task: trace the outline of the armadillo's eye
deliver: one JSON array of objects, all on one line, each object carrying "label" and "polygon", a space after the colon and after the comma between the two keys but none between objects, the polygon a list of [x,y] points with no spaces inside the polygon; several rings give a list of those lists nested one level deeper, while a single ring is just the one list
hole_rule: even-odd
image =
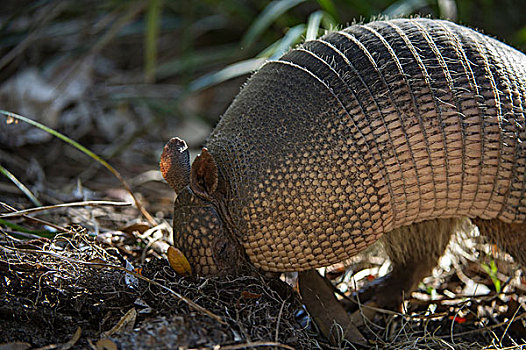
[{"label": "armadillo's eye", "polygon": [[222,256],[225,252],[227,247],[227,242],[225,241],[218,241],[216,244],[216,251],[218,256]]}]

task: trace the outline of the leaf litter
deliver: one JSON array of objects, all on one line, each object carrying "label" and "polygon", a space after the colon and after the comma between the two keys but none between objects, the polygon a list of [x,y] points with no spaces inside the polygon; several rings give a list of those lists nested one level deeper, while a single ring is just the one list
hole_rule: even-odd
[{"label": "leaf litter", "polygon": [[[224,278],[181,277],[174,271],[164,253],[169,245],[169,226],[153,229],[147,224],[135,223],[110,233],[94,235],[80,225],[71,226],[52,238],[20,239],[3,228],[0,232],[0,328],[0,344],[22,341],[34,347],[106,348],[110,343],[119,348],[151,349],[178,348],[188,349],[285,348],[305,349],[318,348],[335,348],[320,336],[302,306],[301,301],[291,286],[279,279],[269,279],[253,272]],[[440,349],[449,346],[456,349],[484,348],[484,344],[491,344],[497,348],[520,348],[525,341],[524,284],[517,284],[516,270],[505,255],[502,260],[493,260],[498,267],[503,286],[499,293],[492,289],[492,281],[469,250],[464,255],[457,252],[452,257],[448,257],[408,300],[404,314],[378,313],[372,321],[364,321],[359,328],[369,341],[368,348],[405,349],[415,348]],[[325,271],[344,297],[352,297],[348,278],[353,270],[365,278],[353,282],[357,286],[371,278],[362,272],[373,272],[386,263],[372,254],[354,257],[345,269],[332,268]],[[466,237],[461,237],[450,244],[450,249],[457,249],[456,244],[466,245]],[[482,293],[474,293],[467,281],[476,281]],[[486,245],[473,244],[470,249],[492,249]],[[351,344],[343,342],[338,348],[354,348]],[[123,208],[111,207],[114,215]]]}]

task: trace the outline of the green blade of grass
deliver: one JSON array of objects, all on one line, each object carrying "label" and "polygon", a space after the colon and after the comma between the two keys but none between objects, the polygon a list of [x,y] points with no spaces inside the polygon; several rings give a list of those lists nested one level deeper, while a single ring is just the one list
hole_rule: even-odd
[{"label": "green blade of grass", "polygon": [[279,39],[267,47],[258,54],[257,55],[256,57],[259,58],[268,58],[272,56],[276,51],[281,42],[282,39]]},{"label": "green blade of grass", "polygon": [[332,16],[338,22],[340,22],[338,12],[334,3],[332,0],[317,0],[317,1],[320,6],[324,11]]},{"label": "green blade of grass", "polygon": [[20,191],[24,193],[33,204],[37,206],[41,206],[42,204],[25,185],[21,182],[10,172],[1,165],[0,166],[0,173],[1,173],[13,182],[20,190]]},{"label": "green blade of grass", "polygon": [[514,41],[517,46],[521,46],[526,45],[526,25],[516,32],[513,38]]},{"label": "green blade of grass", "polygon": [[251,73],[258,69],[266,60],[266,58],[255,58],[238,62],[230,65],[224,68],[219,71],[207,74],[193,81],[189,85],[189,91],[193,92],[198,91],[223,82],[230,79],[243,75]]},{"label": "green blade of grass", "polygon": [[300,24],[296,26],[289,29],[286,34],[281,40],[274,53],[269,59],[277,59],[290,49],[294,44],[298,42],[302,35],[305,31],[305,24]]},{"label": "green blade of grass", "polygon": [[123,15],[119,17],[117,21],[109,26],[106,31],[101,37],[97,39],[93,46],[90,49],[90,54],[94,55],[95,54],[100,52],[110,42],[118,35],[121,30],[143,11],[145,6],[145,2],[141,1],[137,1],[133,2],[130,2],[125,5],[126,10]]},{"label": "green blade of grass", "polygon": [[499,293],[501,292],[501,283],[499,279],[498,278],[498,270],[495,262],[492,258],[489,265],[485,264],[481,264],[482,269],[486,272],[492,281],[494,285],[496,292]]},{"label": "green blade of grass", "polygon": [[383,15],[390,17],[398,17],[406,15],[412,13],[421,8],[429,4],[431,0],[400,0],[390,5],[387,9],[382,12],[382,16]]},{"label": "green blade of grass", "polygon": [[321,20],[324,14],[323,11],[318,10],[310,15],[308,19],[306,34],[306,41],[313,40],[317,38],[318,36]]},{"label": "green blade of grass", "polygon": [[193,92],[204,89],[242,75],[249,74],[259,69],[264,62],[268,59],[278,59],[296,43],[300,40],[301,36],[305,31],[305,24],[300,24],[289,29],[284,37],[271,45],[263,51],[255,58],[241,61],[230,65],[224,68],[219,71],[207,74],[193,81],[189,87],[189,91]]},{"label": "green blade of grass", "polygon": [[258,54],[257,57],[260,58],[276,59],[280,57],[294,44],[298,42],[302,35],[305,31],[305,25],[301,24],[288,30],[287,34],[282,38],[276,41],[270,45]]},{"label": "green blade of grass", "polygon": [[279,17],[290,9],[305,1],[306,0],[275,0],[270,3],[261,13],[247,31],[241,40],[241,44],[243,47],[247,47],[257,40],[257,39],[262,33],[266,29]]},{"label": "green blade of grass", "polygon": [[213,46],[192,52],[182,54],[181,56],[159,65],[159,66],[156,70],[156,78],[161,79],[176,75],[186,71],[205,70],[209,67],[225,61],[231,59],[232,53],[237,50],[237,45],[227,44],[225,45]]},{"label": "green blade of grass", "polygon": [[13,119],[23,121],[52,135],[69,144],[96,161],[102,165],[112,173],[121,183],[125,189],[129,192],[133,199],[135,204],[143,216],[147,219],[150,224],[155,226],[156,223],[152,216],[147,212],[135,195],[128,184],[119,172],[108,163],[100,157],[88,149],[77,142],[62,134],[42,124],[30,119],[14,113],[2,110],[0,110],[0,114],[6,116],[8,120]]},{"label": "green blade of grass", "polygon": [[162,4],[162,0],[149,0],[146,19],[145,48],[145,80],[148,84],[155,80],[155,75],[157,55],[157,41],[159,36],[160,20],[160,16]]},{"label": "green blade of grass", "polygon": [[326,13],[324,13],[324,15],[321,19],[322,24],[322,28],[323,28],[329,31],[329,32],[333,31],[338,30],[339,24],[330,14]]},{"label": "green blade of grass", "polygon": [[27,229],[19,225],[15,224],[3,219],[0,219],[0,224],[13,230],[15,230],[19,232],[31,234],[41,237],[49,238],[53,238],[57,233],[48,231],[46,230],[33,230]]}]

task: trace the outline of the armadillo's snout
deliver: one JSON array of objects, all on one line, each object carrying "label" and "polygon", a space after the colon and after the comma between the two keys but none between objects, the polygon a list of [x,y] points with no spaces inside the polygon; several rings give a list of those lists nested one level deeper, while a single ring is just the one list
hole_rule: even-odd
[{"label": "armadillo's snout", "polygon": [[174,243],[175,247],[179,248],[188,260],[194,272],[198,275],[204,275],[227,274],[234,271],[239,262],[238,255],[238,250],[229,237],[225,230],[224,225],[221,219],[213,205],[199,198],[187,187],[179,194],[175,203],[173,227]]}]

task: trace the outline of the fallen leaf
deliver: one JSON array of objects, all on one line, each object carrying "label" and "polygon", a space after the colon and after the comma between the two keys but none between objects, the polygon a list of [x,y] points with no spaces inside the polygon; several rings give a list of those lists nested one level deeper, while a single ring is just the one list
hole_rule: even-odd
[{"label": "fallen leaf", "polygon": [[73,347],[81,337],[82,331],[81,327],[78,327],[72,338],[59,349],[63,350],[67,350]]},{"label": "fallen leaf", "polygon": [[242,297],[246,299],[256,299],[261,297],[263,295],[261,294],[252,293],[247,291],[242,291],[241,294]]},{"label": "fallen leaf", "polygon": [[140,222],[138,223],[134,223],[120,228],[120,232],[121,231],[128,234],[133,234],[133,232],[137,232],[140,234],[144,233],[146,231],[152,227],[149,224]]},{"label": "fallen leaf", "polygon": [[118,348],[116,344],[112,341],[108,339],[99,339],[101,340],[97,341],[95,345],[97,350],[118,350]]},{"label": "fallen leaf", "polygon": [[12,342],[10,343],[4,343],[0,344],[0,350],[24,350],[28,349],[32,347],[31,344],[23,342]]},{"label": "fallen leaf", "polygon": [[115,326],[108,331],[104,332],[101,336],[107,337],[117,333],[120,333],[124,331],[128,331],[132,330],[136,320],[137,313],[135,309],[136,308],[132,308],[119,320]]}]

